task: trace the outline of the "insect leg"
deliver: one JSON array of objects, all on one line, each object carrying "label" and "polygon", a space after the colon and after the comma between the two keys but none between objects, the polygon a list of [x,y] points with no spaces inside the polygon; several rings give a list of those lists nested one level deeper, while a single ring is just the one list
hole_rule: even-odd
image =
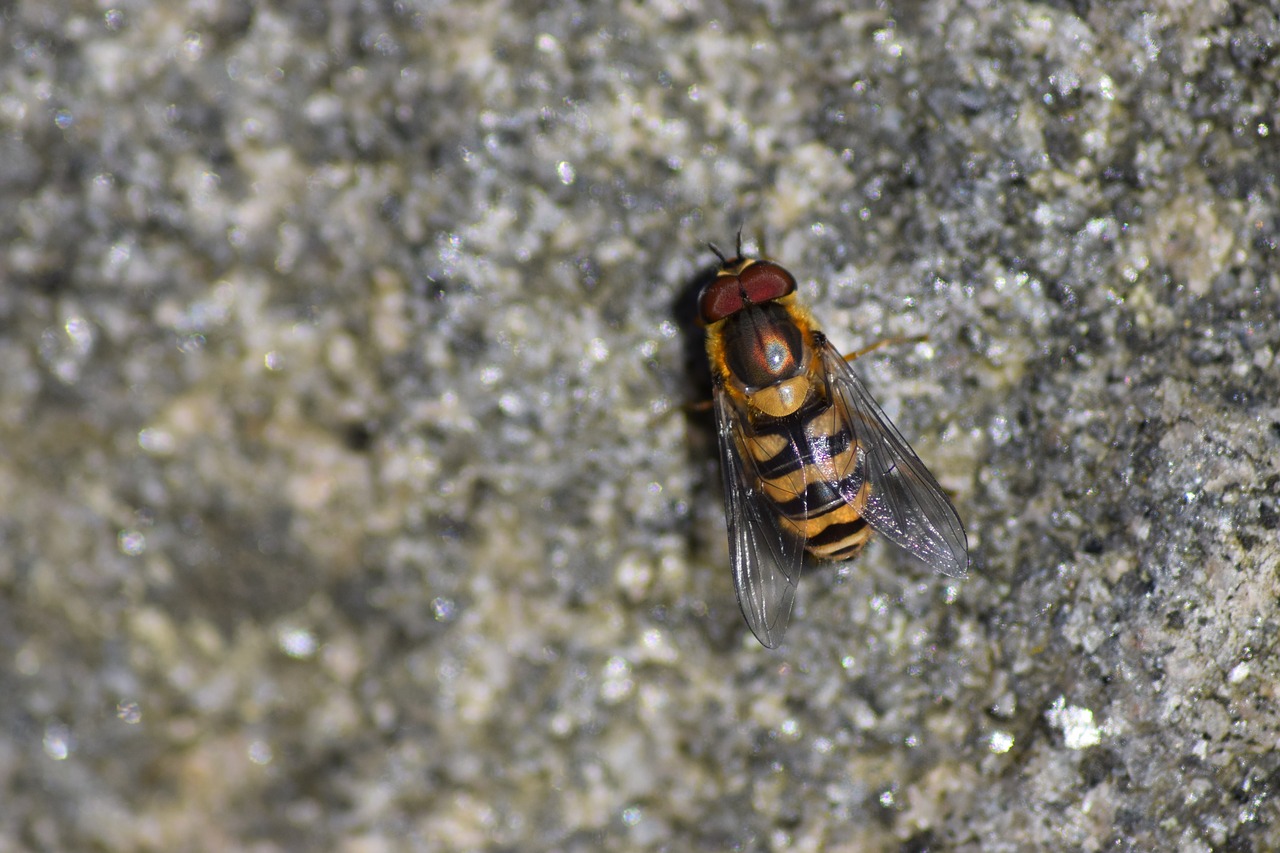
[{"label": "insect leg", "polygon": [[883,339],[871,345],[849,354],[842,356],[846,362],[851,362],[860,357],[885,346],[909,343],[918,343],[928,341],[928,334],[914,336],[906,336],[894,337]]}]

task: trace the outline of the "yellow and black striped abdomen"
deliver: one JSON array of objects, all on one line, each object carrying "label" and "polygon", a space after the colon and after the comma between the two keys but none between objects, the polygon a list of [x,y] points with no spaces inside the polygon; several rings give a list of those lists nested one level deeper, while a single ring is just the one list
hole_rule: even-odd
[{"label": "yellow and black striped abdomen", "polygon": [[[805,545],[806,550],[816,558],[841,561],[853,559],[870,538],[872,531],[860,514],[869,494],[869,484],[864,482],[852,503],[841,494],[841,484],[848,486],[856,476],[857,443],[848,424],[842,422],[834,408],[826,404],[800,412],[792,417],[758,425],[755,434],[744,449],[754,461],[759,487],[786,528],[790,528]],[[814,447],[819,447],[841,478],[831,482],[820,470],[814,460]]]}]

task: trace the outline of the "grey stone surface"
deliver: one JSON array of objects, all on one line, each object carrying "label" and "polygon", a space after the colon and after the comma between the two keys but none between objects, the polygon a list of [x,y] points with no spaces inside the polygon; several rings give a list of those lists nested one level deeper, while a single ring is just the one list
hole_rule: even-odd
[{"label": "grey stone surface", "polygon": [[[1280,417],[1279,23],[1274,7],[1217,3],[778,3],[528,4],[496,2],[16,2],[0,14],[0,850],[1277,850]],[[711,433],[684,405],[700,394],[683,296],[738,227],[796,273],[817,317],[842,349],[927,331],[929,343],[878,350],[856,368],[948,490],[969,527],[974,572],[962,583],[934,576],[882,541],[849,566],[809,573],[785,647],[770,653],[749,637],[733,600]]]}]

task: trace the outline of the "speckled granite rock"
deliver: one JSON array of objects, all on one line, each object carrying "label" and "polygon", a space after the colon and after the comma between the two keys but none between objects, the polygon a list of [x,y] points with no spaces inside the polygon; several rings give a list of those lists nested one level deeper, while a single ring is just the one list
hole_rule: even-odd
[{"label": "speckled granite rock", "polygon": [[[1278,254],[1280,23],[1273,8],[1206,4],[958,3],[780,5],[568,4],[534,13],[519,3],[18,3],[0,12],[0,385],[0,850],[1263,850],[1278,849],[1280,410]],[[799,275],[802,292],[841,348],[927,331],[929,344],[882,350],[858,362],[860,373],[954,498],[970,532],[974,572],[962,583],[935,576],[882,542],[852,565],[809,574],[784,648],[768,653],[746,632],[732,594],[711,433],[683,404],[699,396],[687,294],[711,260],[703,240],[730,241],[738,227]]]}]

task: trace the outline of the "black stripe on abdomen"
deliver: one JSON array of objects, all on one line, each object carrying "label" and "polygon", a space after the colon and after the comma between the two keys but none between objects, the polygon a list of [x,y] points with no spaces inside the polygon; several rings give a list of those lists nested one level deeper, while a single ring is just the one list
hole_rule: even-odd
[{"label": "black stripe on abdomen", "polygon": [[819,547],[832,545],[862,532],[867,526],[865,520],[860,517],[848,522],[839,522],[831,524],[820,533],[809,538],[806,544],[811,547]]},{"label": "black stripe on abdomen", "polygon": [[816,558],[837,561],[845,561],[854,558],[862,549],[870,538],[872,531],[865,521],[859,517],[848,518],[853,512],[851,508],[823,517],[832,519],[824,529],[812,534],[805,544],[806,549]]},{"label": "black stripe on abdomen", "polygon": [[839,562],[847,561],[858,555],[866,544],[867,538],[860,538],[847,547],[823,556],[823,559]]},{"label": "black stripe on abdomen", "polygon": [[[759,475],[764,479],[772,480],[786,475],[803,467],[814,464],[813,448],[807,435],[800,429],[787,434],[791,442],[778,453],[769,459],[757,462]],[[836,457],[848,450],[853,439],[851,430],[846,427],[837,433],[826,437],[826,455],[832,458]],[[795,452],[796,448],[801,448],[800,452]]]},{"label": "black stripe on abdomen", "polygon": [[783,502],[774,501],[779,514],[790,519],[811,520],[838,509],[847,503],[836,485],[825,481],[814,479],[807,484],[804,494]]}]

